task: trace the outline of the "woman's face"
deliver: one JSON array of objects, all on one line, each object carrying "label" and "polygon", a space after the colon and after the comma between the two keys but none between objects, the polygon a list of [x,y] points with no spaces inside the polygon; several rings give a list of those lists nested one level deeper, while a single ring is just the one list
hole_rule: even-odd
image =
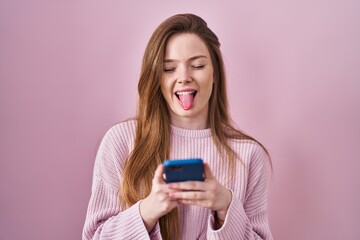
[{"label": "woman's face", "polygon": [[181,33],[173,35],[169,39],[165,50],[164,67],[161,82],[161,89],[168,106],[172,123],[176,126],[195,129],[206,128],[207,124],[209,101],[212,92],[213,84],[213,66],[211,61],[210,54],[205,44],[196,34],[190,33]]}]

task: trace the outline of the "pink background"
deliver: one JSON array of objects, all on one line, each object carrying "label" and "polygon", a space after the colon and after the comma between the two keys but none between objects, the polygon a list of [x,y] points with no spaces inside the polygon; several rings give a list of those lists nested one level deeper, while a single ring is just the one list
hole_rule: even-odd
[{"label": "pink background", "polygon": [[329,0],[229,1],[136,1],[110,1],[1,0],[0,6],[0,239],[80,239],[90,193],[93,164],[98,145],[105,131],[114,124],[134,115],[136,103],[136,88],[142,55],[151,33],[162,20],[176,13],[192,12],[203,17],[220,38],[228,75],[229,97],[232,116],[239,127],[257,138],[267,146],[273,158],[274,172],[270,182],[269,207],[271,226],[275,239],[283,240],[326,239],[359,239],[360,231],[360,153],[360,2],[356,0]]}]

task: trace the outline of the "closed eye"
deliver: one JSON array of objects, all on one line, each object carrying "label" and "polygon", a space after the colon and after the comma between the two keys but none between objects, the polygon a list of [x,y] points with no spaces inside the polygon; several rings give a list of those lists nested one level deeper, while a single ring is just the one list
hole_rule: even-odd
[{"label": "closed eye", "polygon": [[173,72],[175,69],[176,68],[164,68],[164,72]]},{"label": "closed eye", "polygon": [[205,65],[196,65],[191,67],[194,69],[201,69],[205,67]]}]

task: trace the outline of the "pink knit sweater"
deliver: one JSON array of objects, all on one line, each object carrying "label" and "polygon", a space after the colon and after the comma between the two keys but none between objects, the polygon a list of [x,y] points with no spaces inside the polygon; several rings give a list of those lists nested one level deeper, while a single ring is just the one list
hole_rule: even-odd
[{"label": "pink knit sweater", "polygon": [[[268,221],[267,204],[266,163],[268,159],[264,151],[257,143],[247,140],[234,140],[230,142],[231,146],[242,160],[243,164],[239,161],[236,165],[235,176],[231,182],[227,181],[230,172],[226,168],[226,161],[220,157],[211,136],[210,129],[200,130],[193,130],[183,129],[171,126],[171,141],[170,154],[171,158],[176,159],[199,157],[208,163],[213,173],[221,183],[232,191],[232,198],[224,224],[220,229],[214,231],[214,214],[211,210],[201,207],[189,205],[180,205],[179,209],[181,230],[181,239],[187,240],[198,239],[272,239]],[[142,220],[139,209],[139,202],[127,209],[121,209],[118,196],[124,162],[134,146],[136,121],[132,120],[117,124],[108,131],[104,137],[99,148],[95,163],[91,197],[89,203],[82,238],[87,239],[161,239],[159,224],[156,224],[152,231],[148,233]]]}]

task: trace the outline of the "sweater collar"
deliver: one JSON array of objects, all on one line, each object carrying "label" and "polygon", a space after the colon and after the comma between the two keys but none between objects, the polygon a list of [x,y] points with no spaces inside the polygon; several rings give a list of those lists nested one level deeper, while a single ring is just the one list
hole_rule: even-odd
[{"label": "sweater collar", "polygon": [[211,130],[210,128],[206,129],[194,130],[181,128],[171,125],[171,134],[174,135],[178,136],[194,138],[198,138],[211,137]]}]

